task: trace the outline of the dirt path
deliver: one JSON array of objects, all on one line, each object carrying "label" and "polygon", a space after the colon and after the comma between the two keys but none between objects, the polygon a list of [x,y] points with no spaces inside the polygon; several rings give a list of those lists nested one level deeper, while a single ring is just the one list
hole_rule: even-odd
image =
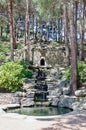
[{"label": "dirt path", "polygon": [[83,112],[82,112],[75,114],[71,115],[63,116],[59,118],[59,117],[55,119],[56,123],[49,127],[41,129],[42,130],[86,130],[86,111]]},{"label": "dirt path", "polygon": [[85,111],[77,112],[68,114],[55,117],[33,117],[21,115],[10,113],[0,115],[0,130],[86,130],[86,109]]}]

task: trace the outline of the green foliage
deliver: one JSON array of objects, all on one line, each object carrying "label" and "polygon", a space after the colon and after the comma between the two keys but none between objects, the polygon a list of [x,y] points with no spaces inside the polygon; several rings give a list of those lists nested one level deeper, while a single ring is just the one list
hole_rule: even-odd
[{"label": "green foliage", "polygon": [[0,88],[5,88],[6,90],[15,91],[20,90],[23,84],[24,78],[31,78],[32,74],[32,71],[24,68],[23,65],[22,65],[18,62],[8,62],[4,64],[5,65],[0,66]]},{"label": "green foliage", "polygon": [[4,41],[2,42],[6,41],[9,42],[10,40],[9,36],[4,36],[7,34],[3,33],[3,35],[0,39],[0,41]]},{"label": "green foliage", "polygon": [[[83,83],[86,82],[86,64],[82,61],[78,61],[77,70],[78,68],[78,81],[79,83]],[[70,81],[71,67],[69,67],[66,71],[65,76],[68,81]]]},{"label": "green foliage", "polygon": [[1,42],[0,43],[0,62],[5,62],[8,55],[9,55],[10,51],[10,45],[6,42],[7,43]]},{"label": "green foliage", "polygon": [[47,20],[52,18],[58,16],[58,13],[60,13],[60,9],[61,5],[62,2],[58,0],[52,0],[54,1],[50,0],[34,0],[32,1],[36,4],[37,8],[37,12],[39,12],[39,16],[40,15],[42,19],[47,19]]}]

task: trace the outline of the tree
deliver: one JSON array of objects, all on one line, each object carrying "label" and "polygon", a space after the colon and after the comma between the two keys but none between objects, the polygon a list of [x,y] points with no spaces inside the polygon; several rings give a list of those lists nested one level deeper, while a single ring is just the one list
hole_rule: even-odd
[{"label": "tree", "polygon": [[8,0],[8,11],[9,19],[10,33],[10,37],[11,51],[11,60],[14,61],[14,48],[16,48],[15,39],[14,30],[13,17],[13,0]]},{"label": "tree", "polygon": [[84,13],[85,7],[83,1],[84,0],[81,0],[79,4],[79,12],[80,26],[80,47],[79,56],[80,60],[82,60],[83,62],[84,58]]},{"label": "tree", "polygon": [[64,3],[64,7],[63,5],[64,9],[64,34],[65,42],[66,56],[66,63],[68,67],[70,64],[70,58],[69,45],[69,34],[67,33],[69,33],[68,20],[68,12],[67,3]]},{"label": "tree", "polygon": [[70,38],[71,52],[71,82],[70,80],[71,84],[70,86],[71,88],[71,93],[73,93],[74,95],[74,93],[77,88],[77,52],[76,37],[75,31],[74,20],[74,9],[73,11],[74,7],[74,1],[71,0],[69,3],[69,16],[70,22],[69,20],[70,24]]},{"label": "tree", "polygon": [[29,50],[30,52],[29,48],[29,44],[30,40],[29,42],[30,38],[30,37],[29,33],[30,35],[29,28],[29,10],[30,4],[30,0],[26,0],[26,10],[25,23],[25,46],[27,46],[26,50],[25,51],[25,60],[29,60],[30,58],[30,53]]}]

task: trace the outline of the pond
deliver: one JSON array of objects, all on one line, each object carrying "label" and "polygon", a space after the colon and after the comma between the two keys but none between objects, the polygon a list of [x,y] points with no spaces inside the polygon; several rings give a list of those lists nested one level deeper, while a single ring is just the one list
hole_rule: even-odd
[{"label": "pond", "polygon": [[36,107],[30,107],[15,109],[10,110],[7,112],[15,113],[24,114],[22,115],[36,116],[52,116],[64,114],[71,112],[73,110],[66,108],[52,107],[40,107],[36,106],[38,107],[34,106]]}]

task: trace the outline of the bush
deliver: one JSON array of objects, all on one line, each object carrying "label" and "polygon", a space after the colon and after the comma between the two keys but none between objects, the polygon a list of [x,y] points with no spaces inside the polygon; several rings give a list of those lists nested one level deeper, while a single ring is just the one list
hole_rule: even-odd
[{"label": "bush", "polygon": [[[86,82],[86,64],[82,61],[78,61],[78,66],[77,64],[78,72],[78,82],[82,84],[82,83]],[[66,71],[65,76],[68,81],[70,81],[70,79],[71,67],[69,67]]]},{"label": "bush", "polygon": [[5,65],[0,66],[0,88],[4,88],[3,89],[5,88],[6,90],[15,91],[20,90],[22,87],[24,79],[24,78],[28,77],[26,78],[31,78],[32,74],[32,71],[27,69],[24,69],[23,65],[22,65],[18,62],[8,62],[4,64]]}]

